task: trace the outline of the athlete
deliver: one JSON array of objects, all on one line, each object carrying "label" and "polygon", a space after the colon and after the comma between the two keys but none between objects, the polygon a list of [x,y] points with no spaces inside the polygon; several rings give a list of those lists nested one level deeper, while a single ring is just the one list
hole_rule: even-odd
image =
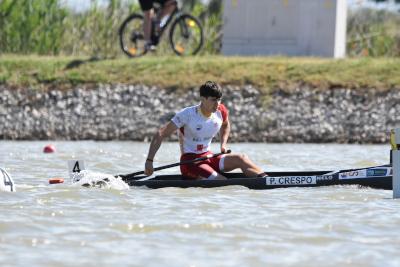
[{"label": "athlete", "polygon": [[[153,171],[153,160],[161,144],[163,139],[169,136],[174,132],[178,130],[181,149],[181,161],[186,161],[213,154],[210,150],[210,145],[214,136],[219,133],[221,142],[220,148],[222,153],[227,151],[227,143],[230,131],[230,126],[228,110],[221,102],[222,93],[219,84],[209,81],[200,86],[200,94],[201,102],[197,105],[185,108],[177,113],[167,124],[159,129],[152,139],[145,165],[145,175],[152,175]],[[266,174],[248,158],[245,154],[231,153],[190,164],[181,165],[181,172],[184,177],[190,179],[227,179],[220,172],[229,172],[239,167],[247,177],[266,176]]]},{"label": "athlete", "polygon": [[[153,3],[156,2],[160,3],[162,6],[162,10],[159,18],[157,18],[159,21],[166,16],[170,14],[175,10],[177,6],[177,2],[174,0],[139,0],[140,5],[144,15],[144,21],[143,26],[145,45],[145,50],[155,50],[155,46],[157,45],[158,40],[151,40],[152,23],[151,22],[154,16],[155,16],[153,8]],[[160,29],[156,29],[157,31]]]}]

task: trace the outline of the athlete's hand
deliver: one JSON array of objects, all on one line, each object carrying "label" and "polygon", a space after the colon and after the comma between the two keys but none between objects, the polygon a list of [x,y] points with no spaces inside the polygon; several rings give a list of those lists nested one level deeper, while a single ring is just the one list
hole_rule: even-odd
[{"label": "athlete's hand", "polygon": [[153,166],[153,162],[147,160],[145,164],[145,169],[144,171],[145,175],[149,176],[153,174],[154,171]]},{"label": "athlete's hand", "polygon": [[226,153],[229,149],[228,150],[225,146],[221,146],[221,153]]}]

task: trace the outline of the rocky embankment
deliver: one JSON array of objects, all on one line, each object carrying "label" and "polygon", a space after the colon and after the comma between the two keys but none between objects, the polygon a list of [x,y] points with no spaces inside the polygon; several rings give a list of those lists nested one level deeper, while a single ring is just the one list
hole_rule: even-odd
[{"label": "rocky embankment", "polygon": [[[87,89],[79,86],[72,90],[64,91],[53,90],[44,92],[38,90],[24,89],[17,90],[0,87],[0,139],[17,140],[33,140],[50,139],[73,140],[91,139],[98,140],[149,140],[159,126],[163,125],[178,111],[183,107],[196,104],[199,98],[197,88],[184,93],[139,85],[101,85],[95,89]],[[288,92],[284,90],[276,90],[268,96],[262,96],[257,89],[251,86],[239,87],[225,86],[223,101],[230,111],[231,129],[231,142],[325,142],[352,143],[383,143],[388,141],[388,131],[392,128],[400,126],[400,90],[396,89],[384,92],[371,89],[361,89],[357,90],[343,89],[318,90],[303,86]]]}]

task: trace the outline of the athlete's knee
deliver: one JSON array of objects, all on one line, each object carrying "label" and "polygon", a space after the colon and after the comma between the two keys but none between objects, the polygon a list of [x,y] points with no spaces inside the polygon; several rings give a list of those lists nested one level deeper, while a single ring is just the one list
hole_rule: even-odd
[{"label": "athlete's knee", "polygon": [[148,18],[152,17],[151,16],[151,10],[152,9],[143,11],[143,15],[145,19]]},{"label": "athlete's knee", "polygon": [[249,159],[247,155],[243,153],[239,153],[238,155],[237,153],[237,160],[241,162],[244,162],[248,160]]},{"label": "athlete's knee", "polygon": [[234,160],[235,164],[237,167],[241,167],[241,168],[248,162],[248,158],[246,154],[240,153],[234,155]]}]

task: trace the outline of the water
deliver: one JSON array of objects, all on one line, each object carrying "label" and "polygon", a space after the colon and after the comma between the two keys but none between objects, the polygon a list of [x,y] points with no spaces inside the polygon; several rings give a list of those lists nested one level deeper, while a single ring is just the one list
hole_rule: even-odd
[{"label": "water", "polygon": [[[0,144],[0,165],[6,168],[17,184],[17,193],[0,192],[0,266],[201,266],[400,266],[400,247],[399,228],[400,224],[399,201],[392,200],[392,191],[349,187],[294,188],[257,191],[238,186],[209,189],[194,188],[190,189],[168,188],[153,190],[138,188],[123,190],[73,187],[67,183],[48,186],[48,179],[54,177],[67,177],[67,159],[85,159],[87,169],[108,174],[122,174],[142,170],[149,144],[132,142],[54,142],[58,152],[46,155],[41,152],[46,142],[2,142]],[[245,152],[266,170],[330,170],[385,164],[389,161],[389,145],[348,145],[232,144],[231,149],[236,152]],[[178,159],[178,145],[174,143],[164,143],[155,159],[155,166],[173,163]],[[173,168],[159,173],[177,173],[179,169]]]}]

